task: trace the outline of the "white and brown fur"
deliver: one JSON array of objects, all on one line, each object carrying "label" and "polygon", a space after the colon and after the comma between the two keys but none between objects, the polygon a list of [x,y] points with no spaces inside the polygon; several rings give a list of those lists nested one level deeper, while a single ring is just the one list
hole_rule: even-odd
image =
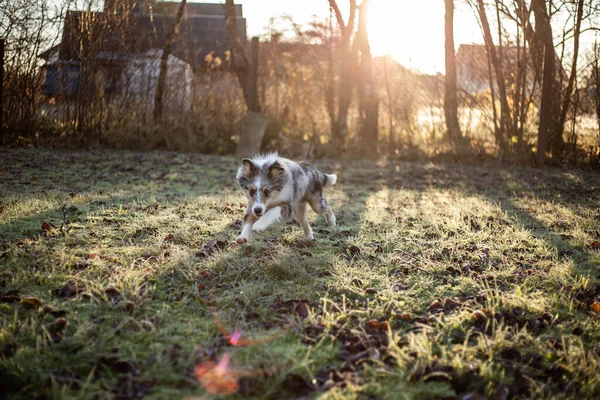
[{"label": "white and brown fur", "polygon": [[275,153],[243,159],[236,176],[237,181],[248,201],[248,207],[245,214],[243,227],[240,236],[236,239],[239,244],[247,243],[251,241],[252,232],[262,232],[275,223],[287,223],[294,219],[301,224],[306,239],[313,239],[313,233],[307,218],[307,203],[319,215],[324,215],[329,226],[335,226],[336,220],[334,213],[324,197],[323,188],[334,185],[337,180],[336,174],[324,174],[306,162],[297,163],[288,159],[280,157]]}]

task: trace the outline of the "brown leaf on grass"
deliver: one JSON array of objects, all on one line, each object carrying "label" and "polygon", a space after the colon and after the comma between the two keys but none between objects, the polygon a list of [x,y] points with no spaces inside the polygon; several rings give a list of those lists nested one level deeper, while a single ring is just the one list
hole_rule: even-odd
[{"label": "brown leaf on grass", "polygon": [[489,311],[485,309],[483,310],[478,310],[474,312],[473,313],[473,317],[475,320],[476,321],[483,321],[487,320],[489,313]]},{"label": "brown leaf on grass", "polygon": [[449,298],[446,298],[444,301],[444,305],[446,310],[452,311],[462,307],[463,303],[459,302]]},{"label": "brown leaf on grass", "polygon": [[50,224],[46,221],[44,221],[41,225],[41,229],[45,232],[50,232],[51,230],[52,229]]},{"label": "brown leaf on grass", "polygon": [[205,290],[206,287],[204,283],[198,283],[197,286],[198,291],[202,291]]},{"label": "brown leaf on grass", "polygon": [[591,303],[590,308],[591,310],[597,313],[600,313],[600,302],[596,302],[592,304]]},{"label": "brown leaf on grass", "polygon": [[386,321],[384,321],[379,323],[378,329],[384,331],[388,331],[390,327],[389,323]]},{"label": "brown leaf on grass", "polygon": [[435,300],[429,305],[427,309],[431,311],[441,311],[445,308],[443,303],[439,300]]},{"label": "brown leaf on grass", "polygon": [[367,322],[367,326],[371,328],[378,329],[379,327],[379,321],[375,320],[371,320]]},{"label": "brown leaf on grass", "polygon": [[57,318],[55,322],[55,329],[58,331],[62,331],[65,327],[67,323],[67,320],[63,318]]},{"label": "brown leaf on grass", "polygon": [[301,302],[300,302],[296,305],[295,310],[295,315],[296,315],[302,319],[308,318],[309,314],[309,308],[306,302]]},{"label": "brown leaf on grass", "polygon": [[43,307],[42,311],[44,314],[48,314],[58,318],[60,318],[64,317],[67,313],[67,311],[63,310],[55,310],[50,306],[47,305]]},{"label": "brown leaf on grass", "polygon": [[98,359],[98,364],[103,365],[107,367],[112,371],[119,374],[128,374],[139,375],[139,368],[137,363],[133,361],[129,360],[121,360],[117,357],[113,356],[107,357],[103,356]]},{"label": "brown leaf on grass", "polygon": [[7,296],[0,296],[0,303],[15,303],[20,301],[22,299],[17,295],[9,295]]},{"label": "brown leaf on grass", "polygon": [[228,242],[215,239],[211,239],[197,254],[196,252],[196,256],[203,258],[205,258],[209,257],[214,254],[215,251],[225,249],[227,245],[227,243]]},{"label": "brown leaf on grass", "polygon": [[596,248],[600,248],[600,241],[595,240],[595,242],[594,240],[591,244],[591,247]]},{"label": "brown leaf on grass", "polygon": [[38,181],[39,180],[36,176],[32,176],[31,179],[33,181]]},{"label": "brown leaf on grass", "polygon": [[127,301],[123,303],[123,306],[124,310],[130,312],[134,310],[135,308],[135,304],[133,302]]},{"label": "brown leaf on grass", "polygon": [[104,291],[107,296],[111,298],[116,298],[120,296],[120,291],[117,289],[113,287],[109,287],[104,290]]},{"label": "brown leaf on grass", "polygon": [[316,389],[313,384],[308,382],[301,376],[297,374],[289,373],[283,382],[283,386],[292,392],[297,396],[301,395],[305,395]]},{"label": "brown leaf on grass", "polygon": [[236,219],[229,225],[231,229],[238,230],[238,231],[242,229],[243,221],[244,220],[237,218],[239,219]]},{"label": "brown leaf on grass", "polygon": [[20,301],[21,299],[19,293],[19,291],[15,289],[10,289],[0,294],[0,303],[15,303]]},{"label": "brown leaf on grass", "polygon": [[396,318],[405,321],[411,321],[412,317],[410,313],[400,313],[395,315]]},{"label": "brown leaf on grass", "polygon": [[357,246],[353,245],[346,249],[345,248],[346,253],[352,257],[360,255],[361,251],[361,249]]},{"label": "brown leaf on grass", "polygon": [[66,285],[61,288],[53,290],[53,294],[57,297],[65,298],[69,299],[75,297],[80,294],[84,293],[86,288],[85,284],[72,282],[68,282]]},{"label": "brown leaf on grass", "polygon": [[173,241],[174,239],[174,235],[173,233],[169,233],[169,234],[165,236],[163,240],[166,241]]},{"label": "brown leaf on grass", "polygon": [[42,301],[39,299],[35,297],[30,297],[22,299],[20,303],[25,306],[31,308],[38,308],[42,306]]}]

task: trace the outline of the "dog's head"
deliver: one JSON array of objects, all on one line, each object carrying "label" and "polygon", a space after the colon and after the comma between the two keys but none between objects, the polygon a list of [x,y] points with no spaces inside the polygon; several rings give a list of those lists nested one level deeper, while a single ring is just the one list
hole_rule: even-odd
[{"label": "dog's head", "polygon": [[279,194],[285,185],[286,169],[285,164],[278,158],[277,154],[270,154],[266,156],[255,157],[251,159],[247,158],[242,161],[242,164],[238,170],[236,177],[238,183],[248,200],[252,211],[255,216],[259,218],[266,212],[269,201],[277,201]]}]

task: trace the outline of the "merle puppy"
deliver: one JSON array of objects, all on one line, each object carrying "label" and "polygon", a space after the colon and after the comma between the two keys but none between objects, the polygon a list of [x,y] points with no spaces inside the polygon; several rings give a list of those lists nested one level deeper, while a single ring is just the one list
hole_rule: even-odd
[{"label": "merle puppy", "polygon": [[262,232],[275,222],[287,223],[294,219],[301,224],[306,239],[313,239],[313,233],[306,214],[307,202],[318,215],[324,214],[329,226],[335,226],[336,218],[323,193],[323,187],[335,185],[338,177],[334,174],[324,174],[306,162],[297,163],[279,156],[275,153],[243,159],[236,177],[238,183],[248,201],[248,207],[244,217],[244,224],[240,235],[237,239],[237,243],[241,244],[251,242],[251,232]]}]

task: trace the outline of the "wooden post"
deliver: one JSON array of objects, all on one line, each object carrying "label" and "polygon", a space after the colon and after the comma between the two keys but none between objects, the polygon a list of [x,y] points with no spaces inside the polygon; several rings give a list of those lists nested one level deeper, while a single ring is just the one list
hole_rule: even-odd
[{"label": "wooden post", "polygon": [[257,89],[259,58],[259,38],[254,36],[251,40],[250,55],[250,60],[247,73],[248,73],[247,84],[248,98],[248,102],[247,106],[250,111],[261,112],[260,105],[258,98],[258,89]]},{"label": "wooden post", "polygon": [[3,90],[4,68],[4,55],[5,43],[3,39],[0,39],[0,144],[4,139],[3,105]]},{"label": "wooden post", "polygon": [[261,146],[268,124],[268,118],[263,114],[258,96],[259,46],[259,41],[258,37],[253,37],[250,46],[249,62],[246,71],[242,71],[245,75],[246,88],[245,92],[248,110],[248,114],[244,119],[243,126],[237,149],[237,157],[249,157],[260,153]]}]

